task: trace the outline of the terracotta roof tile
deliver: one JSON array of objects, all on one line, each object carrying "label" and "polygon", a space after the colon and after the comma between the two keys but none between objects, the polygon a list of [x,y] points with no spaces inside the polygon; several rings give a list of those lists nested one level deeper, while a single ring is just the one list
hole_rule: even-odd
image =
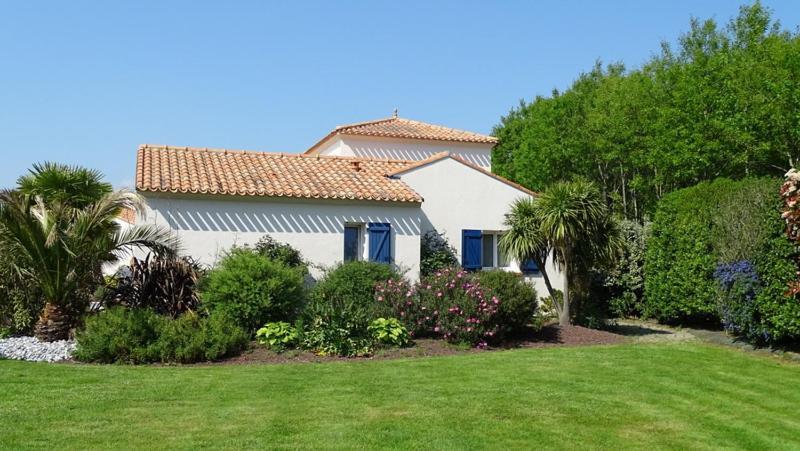
[{"label": "terracotta roof tile", "polygon": [[408,161],[385,160],[257,152],[151,145],[139,146],[137,154],[136,189],[142,192],[157,192],[330,199],[370,200],[396,202],[422,202],[421,196],[400,180],[391,178],[385,175],[413,163]]},{"label": "terracotta roof tile", "polygon": [[398,117],[394,117],[358,123],[340,126],[336,127],[333,131],[305,152],[307,154],[312,153],[321,144],[334,135],[354,135],[428,140],[475,143],[485,143],[494,144],[498,141],[496,137],[446,127]]}]

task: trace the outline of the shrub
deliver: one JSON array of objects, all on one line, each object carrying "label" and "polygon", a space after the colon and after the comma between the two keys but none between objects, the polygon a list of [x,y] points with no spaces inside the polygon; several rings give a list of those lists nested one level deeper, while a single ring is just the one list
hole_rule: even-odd
[{"label": "shrub", "polygon": [[[710,315],[722,323],[727,330],[758,344],[777,343],[800,338],[800,302],[788,293],[789,284],[796,275],[797,267],[794,261],[797,255],[796,247],[785,236],[786,225],[780,215],[779,180],[751,178],[739,181],[719,180],[676,192],[665,197],[654,218],[652,238],[648,245],[646,264],[646,312],[662,321],[678,322],[697,317],[698,311],[706,316],[711,302],[714,308]],[[693,269],[681,261],[695,261]]]},{"label": "shrub", "polygon": [[303,346],[321,354],[351,356],[367,354],[371,352],[372,340],[368,328],[372,320],[376,318],[381,307],[373,301],[377,283],[400,277],[389,265],[370,262],[356,261],[341,264],[329,270],[313,289],[310,301],[304,315],[309,326],[304,333]]},{"label": "shrub", "polygon": [[458,266],[458,261],[455,248],[450,244],[445,236],[435,231],[428,231],[422,236],[421,243],[420,272],[423,277],[430,275],[441,269]]},{"label": "shrub", "polygon": [[268,235],[264,235],[254,246],[255,251],[271,260],[279,262],[289,267],[295,268],[299,268],[306,272],[306,263],[303,259],[300,251],[288,244],[280,242]]},{"label": "shrub", "polygon": [[145,309],[130,310],[123,307],[114,307],[87,318],[83,330],[79,331],[76,336],[77,346],[74,355],[76,359],[87,362],[110,363],[143,363],[159,361],[160,357],[155,345],[158,339],[164,318],[151,310]]},{"label": "shrub", "polygon": [[500,325],[502,333],[517,333],[523,331],[531,322],[536,311],[537,303],[537,295],[533,286],[527,282],[518,274],[500,270],[478,272],[478,280],[487,296],[493,296],[501,300],[495,321]]},{"label": "shrub", "polygon": [[646,250],[646,239],[649,227],[649,223],[642,225],[637,222],[628,220],[623,220],[619,223],[624,245],[622,253],[616,265],[607,270],[599,271],[595,278],[591,292],[592,298],[608,304],[609,313],[616,317],[640,317],[643,312],[644,282],[644,266]]},{"label": "shrub", "polygon": [[7,330],[9,334],[29,334],[32,330],[38,316],[44,307],[43,296],[32,281],[22,277],[15,272],[11,264],[11,255],[6,252],[0,262],[0,328]]},{"label": "shrub", "polygon": [[203,317],[190,312],[173,319],[156,313],[149,309],[127,309],[123,307],[114,307],[87,318],[85,327],[77,334],[77,347],[74,354],[75,358],[82,361],[104,363],[129,363],[133,364],[158,362],[173,363],[189,363],[217,359],[238,353],[247,345],[248,335],[222,314]]},{"label": "shrub", "polygon": [[361,261],[354,261],[340,264],[329,270],[313,289],[311,298],[313,303],[324,303],[328,301],[343,302],[366,309],[373,309],[374,289],[378,283],[398,277],[397,273],[388,265],[380,263]]},{"label": "shrub", "polygon": [[715,271],[714,276],[719,285],[718,307],[723,326],[728,332],[745,337],[755,343],[765,343],[769,338],[769,333],[761,322],[758,313],[755,298],[760,282],[754,266],[748,261],[740,261],[735,263],[719,265]]},{"label": "shrub", "polygon": [[717,285],[712,276],[718,263],[730,263],[734,260],[752,259],[766,243],[767,239],[774,231],[753,234],[753,230],[763,230],[766,220],[777,213],[778,180],[764,178],[752,178],[739,181],[719,179],[670,193],[661,200],[655,213],[647,248],[645,266],[645,314],[664,322],[718,321],[717,307],[715,302]]},{"label": "shrub", "polygon": [[297,329],[286,322],[276,322],[272,323],[268,323],[261,328],[256,333],[256,338],[259,343],[275,351],[280,352],[296,346],[299,336]]},{"label": "shrub", "polygon": [[406,284],[389,281],[377,288],[376,300],[383,305],[384,311],[389,311],[403,323],[416,336],[440,336],[452,342],[483,346],[499,337],[502,331],[498,321],[498,316],[500,301],[496,296],[485,295],[476,274],[466,272],[458,268],[446,268],[422,279],[412,291]]},{"label": "shrub", "polygon": [[210,272],[202,294],[202,300],[211,311],[224,313],[241,327],[252,333],[260,326],[267,322],[289,320],[293,319],[301,310],[305,297],[302,272],[265,257],[253,250],[245,248],[235,248],[223,257],[219,265]]},{"label": "shrub", "polygon": [[160,314],[174,318],[189,311],[198,312],[200,305],[198,290],[198,284],[203,274],[202,268],[189,257],[156,256],[149,253],[144,260],[132,258],[129,266],[122,269],[114,287],[106,291],[105,303],[109,305],[123,305],[133,309],[148,308]]},{"label": "shrub", "polygon": [[309,324],[309,328],[304,331],[302,341],[303,348],[311,350],[320,355],[334,355],[350,357],[369,355],[372,351],[373,340],[363,322],[359,320],[354,321],[346,315],[333,314],[331,315],[314,317]]},{"label": "shrub", "polygon": [[156,345],[161,362],[168,362],[189,363],[214,360],[238,354],[246,347],[249,340],[249,335],[223,314],[213,314],[207,317],[203,317],[192,313],[186,313],[178,318],[164,322]]},{"label": "shrub", "polygon": [[371,323],[368,329],[375,341],[382,344],[392,346],[399,347],[406,346],[409,342],[410,338],[407,329],[395,318],[378,318]]}]

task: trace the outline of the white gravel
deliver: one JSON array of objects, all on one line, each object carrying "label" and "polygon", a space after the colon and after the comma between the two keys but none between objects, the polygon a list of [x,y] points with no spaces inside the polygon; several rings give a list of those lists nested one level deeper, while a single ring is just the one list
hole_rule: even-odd
[{"label": "white gravel", "polygon": [[34,337],[11,337],[13,338],[0,339],[0,356],[9,359],[35,361],[54,362],[69,359],[76,345],[74,341],[65,340],[48,343],[40,341]]}]

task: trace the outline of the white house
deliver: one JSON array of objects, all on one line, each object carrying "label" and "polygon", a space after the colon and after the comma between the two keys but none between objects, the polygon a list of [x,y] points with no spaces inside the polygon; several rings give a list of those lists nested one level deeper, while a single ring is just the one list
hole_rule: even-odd
[{"label": "white house", "polygon": [[[497,140],[493,137],[395,117],[338,127],[303,154],[275,153],[148,145],[138,147],[135,189],[147,199],[148,215],[141,219],[170,227],[180,238],[184,252],[207,264],[213,264],[230,246],[254,243],[265,234],[298,248],[313,265],[312,274],[343,260],[360,259],[391,263],[404,270],[411,280],[418,278],[421,238],[428,230],[443,233],[454,247],[464,267],[471,269],[494,268],[520,272],[520,263],[508,259],[498,251],[497,240],[503,230],[504,216],[514,199],[536,195],[525,188],[490,172],[491,150]],[[535,266],[524,266],[525,274],[535,282],[540,293],[547,293]],[[548,268],[555,288],[561,288],[561,279],[552,268]]]}]

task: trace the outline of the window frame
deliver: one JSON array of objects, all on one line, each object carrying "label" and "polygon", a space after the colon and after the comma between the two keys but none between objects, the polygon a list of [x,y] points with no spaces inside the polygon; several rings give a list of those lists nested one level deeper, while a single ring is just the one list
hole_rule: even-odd
[{"label": "window frame", "polygon": [[[481,270],[507,269],[511,267],[511,260],[507,259],[505,266],[500,266],[500,254],[499,243],[500,237],[506,232],[500,231],[490,231],[481,231]],[[484,266],[484,257],[483,253],[484,249],[483,242],[485,236],[492,236],[492,262],[493,266]]]},{"label": "window frame", "polygon": [[[360,223],[345,223],[343,229],[343,262],[356,261],[364,261],[364,224]],[[356,255],[354,260],[347,260],[347,254],[346,256],[347,248],[346,240],[347,238],[346,231],[349,227],[357,230],[356,237]]]}]

